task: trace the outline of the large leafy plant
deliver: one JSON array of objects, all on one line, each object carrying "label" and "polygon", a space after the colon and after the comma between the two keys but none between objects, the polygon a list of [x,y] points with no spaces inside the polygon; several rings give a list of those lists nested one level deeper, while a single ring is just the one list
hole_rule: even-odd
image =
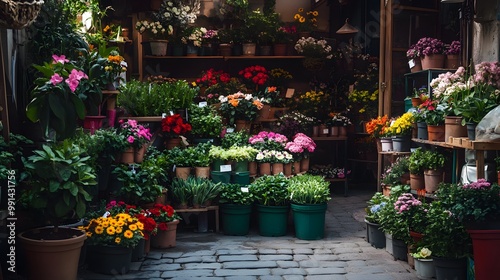
[{"label": "large leafy plant", "polygon": [[25,169],[29,175],[29,183],[31,188],[27,191],[31,196],[31,200],[29,206],[43,213],[51,224],[57,226],[65,219],[74,217],[78,218],[82,218],[86,212],[87,204],[92,198],[88,191],[93,186],[97,184],[94,171],[89,163],[90,156],[83,156],[85,151],[78,145],[69,140],[66,140],[60,144],[48,145],[43,145],[41,149],[33,151],[33,154],[24,163]]},{"label": "large leafy plant", "polygon": [[292,203],[299,204],[318,204],[327,203],[331,199],[330,192],[330,183],[321,176],[306,174],[303,175],[292,177],[289,182],[288,191],[289,198]]},{"label": "large leafy plant", "polygon": [[220,137],[222,130],[222,119],[218,113],[210,106],[200,107],[196,105],[192,105],[189,109],[188,113],[190,117],[189,120],[192,127],[191,133],[193,137],[202,138],[216,138]]},{"label": "large leafy plant", "polygon": [[282,174],[277,175],[265,175],[256,179],[255,181],[250,184],[249,189],[254,196],[257,203],[262,205],[269,206],[281,206],[288,205],[289,203],[288,191],[287,191],[289,180]]},{"label": "large leafy plant", "polygon": [[153,202],[162,192],[162,188],[160,184],[160,176],[165,172],[154,165],[145,161],[139,166],[131,165],[133,166],[123,165],[118,166],[112,171],[123,184],[117,193],[117,195],[134,204],[141,204]]},{"label": "large leafy plant", "polygon": [[248,188],[243,188],[239,185],[235,184],[223,184],[221,187],[219,202],[223,204],[251,205],[255,200],[253,192],[249,192]]}]

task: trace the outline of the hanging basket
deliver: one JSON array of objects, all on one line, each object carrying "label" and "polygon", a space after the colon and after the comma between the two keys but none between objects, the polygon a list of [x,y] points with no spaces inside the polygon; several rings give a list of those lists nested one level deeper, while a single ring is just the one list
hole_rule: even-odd
[{"label": "hanging basket", "polygon": [[44,2],[43,0],[0,0],[0,27],[12,29],[20,29],[26,27],[32,23],[37,17],[39,13]]}]

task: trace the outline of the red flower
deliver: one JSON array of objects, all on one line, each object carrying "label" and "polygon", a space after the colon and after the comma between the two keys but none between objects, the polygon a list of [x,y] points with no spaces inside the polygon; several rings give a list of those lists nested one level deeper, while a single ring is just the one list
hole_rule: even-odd
[{"label": "red flower", "polygon": [[190,124],[184,122],[184,121],[179,114],[175,114],[173,115],[165,117],[167,118],[162,119],[161,126],[162,124],[162,131],[172,135],[170,136],[176,136],[185,134],[191,131],[192,128]]},{"label": "red flower", "polygon": [[168,228],[167,224],[165,223],[162,223],[158,224],[158,229],[162,231],[166,231]]}]

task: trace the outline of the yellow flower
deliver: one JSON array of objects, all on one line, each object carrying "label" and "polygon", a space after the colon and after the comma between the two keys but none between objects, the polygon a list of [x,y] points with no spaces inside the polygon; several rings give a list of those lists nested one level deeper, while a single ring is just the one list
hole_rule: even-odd
[{"label": "yellow flower", "polygon": [[299,14],[295,14],[294,17],[295,21],[296,20],[300,19],[301,16]]},{"label": "yellow flower", "polygon": [[316,17],[317,15],[318,17],[318,11],[314,11],[313,10],[312,15]]},{"label": "yellow flower", "polygon": [[128,230],[127,229],[124,233],[124,237],[129,239],[133,237],[134,235],[132,231]]},{"label": "yellow flower", "polygon": [[305,17],[300,17],[299,20],[300,23],[304,23],[306,21]]},{"label": "yellow flower", "polygon": [[107,227],[109,226],[109,221],[105,221],[101,223],[101,226],[106,228]]},{"label": "yellow flower", "polygon": [[118,234],[122,233],[123,230],[122,227],[116,227],[115,230],[116,234]]},{"label": "yellow flower", "polygon": [[124,221],[122,220],[118,220],[116,224],[116,226],[120,227],[124,226]]},{"label": "yellow flower", "polygon": [[101,226],[96,226],[95,231],[96,234],[102,234],[104,232],[104,228]]},{"label": "yellow flower", "polygon": [[120,237],[116,237],[115,239],[115,243],[118,244],[120,244],[121,240],[121,238]]},{"label": "yellow flower", "polygon": [[115,233],[115,228],[111,226],[106,229],[106,233],[109,235],[114,235]]},{"label": "yellow flower", "polygon": [[298,11],[300,13],[301,13],[305,10],[303,8],[299,8]]},{"label": "yellow flower", "polygon": [[131,224],[130,226],[129,224],[129,229],[133,231],[137,230],[137,225],[135,224]]},{"label": "yellow flower", "polygon": [[137,228],[138,226],[139,230],[143,231],[141,230],[144,230],[144,224],[140,222],[137,222]]},{"label": "yellow flower", "polygon": [[91,236],[92,238],[92,232],[87,231],[86,234],[86,236],[90,238]]}]

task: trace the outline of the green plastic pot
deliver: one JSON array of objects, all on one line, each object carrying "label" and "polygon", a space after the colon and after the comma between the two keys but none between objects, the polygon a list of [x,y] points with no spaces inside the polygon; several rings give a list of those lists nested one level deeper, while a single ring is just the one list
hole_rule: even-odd
[{"label": "green plastic pot", "polygon": [[225,204],[222,204],[221,207],[223,230],[224,234],[227,235],[243,236],[248,234],[250,226],[250,220],[252,205]]},{"label": "green plastic pot", "polygon": [[324,238],[325,216],[327,205],[326,203],[320,204],[309,204],[305,205],[292,203],[291,207],[293,214],[295,233],[296,237],[303,240],[318,240]]},{"label": "green plastic pot", "polygon": [[289,206],[274,206],[256,205],[258,216],[259,234],[263,236],[268,236],[273,237],[278,236],[282,236],[286,235],[287,231],[288,217],[289,210]]},{"label": "green plastic pot", "polygon": [[250,172],[248,171],[244,172],[235,172],[231,173],[231,183],[241,185],[245,185],[245,186],[250,184]]},{"label": "green plastic pot", "polygon": [[212,171],[211,174],[211,178],[214,183],[219,183],[217,182],[226,183],[230,183],[231,172],[224,172],[216,171]]},{"label": "green plastic pot", "polygon": [[238,172],[236,173],[243,172],[247,172],[248,170],[248,161],[244,160],[242,161],[236,161],[234,165],[234,172]]}]

